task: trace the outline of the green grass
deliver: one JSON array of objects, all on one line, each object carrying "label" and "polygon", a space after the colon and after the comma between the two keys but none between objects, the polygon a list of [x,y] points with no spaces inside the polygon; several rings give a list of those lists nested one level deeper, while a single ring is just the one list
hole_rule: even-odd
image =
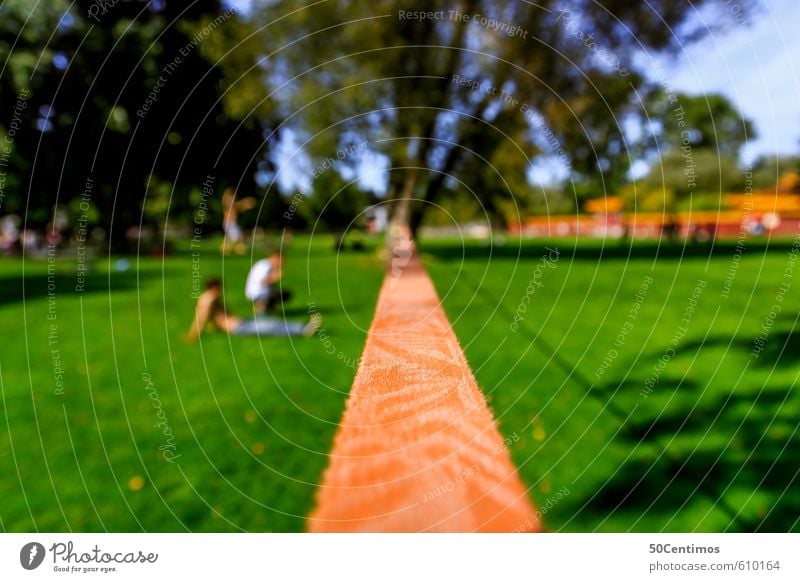
[{"label": "green grass", "polygon": [[[83,294],[76,293],[76,264],[70,259],[56,260],[55,320],[48,320],[47,262],[0,259],[0,324],[4,337],[0,358],[0,467],[0,527],[8,531],[39,530],[302,531],[355,370],[382,277],[381,263],[371,254],[334,254],[329,239],[298,239],[289,251],[284,285],[297,295],[287,307],[287,319],[307,319],[310,300],[324,317],[325,338],[254,338],[207,334],[199,344],[187,345],[180,340],[194,313],[192,263],[188,250],[174,257],[133,259],[130,271],[116,272],[107,261],[96,261]],[[250,257],[220,258],[216,245],[204,245],[197,262],[201,276],[222,275],[225,282],[227,303],[232,312],[246,316],[249,306],[241,295]],[[52,348],[58,348],[64,379],[63,396],[56,393]],[[49,345],[50,324],[57,325],[57,342]],[[165,449],[179,456],[170,463],[163,458]],[[144,481],[140,490],[129,484],[138,477]],[[171,441],[163,432],[165,427],[175,435]]]},{"label": "green grass", "polygon": [[[426,261],[469,360],[506,436],[520,437],[510,448],[523,478],[539,507],[551,506],[543,518],[550,531],[797,531],[800,514],[800,398],[797,391],[799,337],[796,326],[800,305],[798,271],[784,280],[791,243],[773,243],[771,248],[749,241],[734,277],[729,279],[735,251],[733,242],[715,247],[659,247],[654,243],[605,247],[598,241],[550,241],[560,251],[558,261],[536,268],[543,255],[549,255],[544,243],[510,240],[492,249],[479,244],[428,243]],[[750,358],[754,343],[773,304],[782,307],[757,358]],[[629,316],[645,277],[654,278],[635,316]],[[682,322],[699,281],[705,282],[689,322]],[[777,300],[782,282],[791,282],[791,289]],[[647,380],[656,380],[650,393],[644,388]],[[727,298],[722,297],[725,284],[731,286]],[[517,314],[517,330],[511,328]]]},{"label": "green grass", "polygon": [[[759,358],[751,360],[750,353],[784,279],[789,244],[747,245],[726,300],[722,295],[735,247],[659,248],[649,243],[604,247],[596,241],[508,241],[491,249],[479,243],[424,241],[423,256],[478,379],[489,400],[534,501],[543,509],[546,528],[556,531],[647,531],[798,530],[800,447],[796,318],[800,310],[800,283],[792,280]],[[325,339],[248,338],[211,334],[192,346],[179,341],[192,316],[192,258],[187,248],[173,257],[133,259],[131,270],[119,272],[110,261],[96,261],[83,293],[75,293],[75,260],[58,258],[54,304],[48,301],[47,262],[0,259],[0,325],[4,335],[0,356],[0,530],[95,531],[302,531],[364,342],[382,276],[382,264],[373,253],[332,253],[330,240],[298,237],[289,252],[285,285],[297,294],[287,309],[287,318],[306,319],[310,300],[325,317]],[[201,276],[224,275],[228,306],[243,315],[249,307],[240,293],[251,257],[222,258],[211,244],[203,247],[198,266]],[[685,332],[678,330],[698,280],[706,282]],[[645,276],[653,279],[635,319],[627,318]],[[535,272],[546,243],[559,249],[558,261]],[[52,348],[57,348],[64,379],[63,396],[56,393]],[[155,426],[159,419],[154,396],[175,438],[171,441]],[[655,367],[678,333],[674,354],[659,372]],[[172,442],[179,457],[170,464],[159,449]],[[612,348],[618,350],[601,376],[594,375]],[[613,344],[626,321],[633,323],[619,346]],[[642,393],[647,378],[659,377],[648,396]],[[541,284],[524,300],[532,277]],[[510,327],[519,308],[517,330]]]}]

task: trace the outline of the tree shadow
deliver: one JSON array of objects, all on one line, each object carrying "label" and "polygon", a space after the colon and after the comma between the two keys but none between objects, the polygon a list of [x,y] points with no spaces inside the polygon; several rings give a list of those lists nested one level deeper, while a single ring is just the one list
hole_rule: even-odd
[{"label": "tree shadow", "polygon": [[[642,392],[645,387],[645,382],[629,376],[623,381],[613,381],[593,386],[589,394],[596,400],[603,403],[604,407],[615,415],[619,421],[622,431],[627,431],[632,425],[629,419],[639,399],[644,398]],[[676,405],[686,398],[685,394],[697,388],[697,383],[687,378],[675,380],[661,377],[657,386],[660,393],[668,393],[673,395],[673,399],[677,398]]]},{"label": "tree shadow", "polygon": [[[520,244],[490,245],[469,241],[464,244],[459,243],[445,244],[435,241],[425,244],[424,239],[420,244],[421,251],[425,254],[441,260],[450,261],[500,259],[531,259],[538,260],[541,256],[549,253],[549,249],[557,249],[561,252],[560,259],[572,261],[627,260],[683,259],[698,258],[731,257],[737,252],[737,242],[733,240],[717,241],[713,246],[709,244],[658,243],[658,241],[639,241],[632,243],[619,244],[613,241],[604,243],[600,241],[580,241],[577,245],[573,239],[553,239],[548,241],[524,241]],[[748,240],[747,245],[747,254],[755,254],[761,252],[788,252],[792,247],[792,241],[784,241]]]},{"label": "tree shadow", "polygon": [[76,296],[86,294],[109,293],[136,289],[153,280],[160,279],[167,274],[163,269],[137,271],[132,269],[127,271],[107,273],[86,273],[80,281],[76,273],[72,274],[56,273],[52,277],[44,273],[39,273],[27,275],[19,274],[0,276],[0,305],[37,300],[46,297]]},{"label": "tree shadow", "polygon": [[[649,452],[645,455],[632,455],[598,491],[586,507],[592,512],[619,512],[641,515],[646,512],[667,513],[683,506],[685,511],[691,511],[691,500],[702,496],[730,518],[729,529],[735,531],[782,532],[799,530],[800,500],[800,432],[796,421],[800,408],[793,386],[770,390],[755,396],[744,394],[724,395],[691,405],[686,400],[653,417],[633,417],[616,436],[617,443],[630,450],[645,446]],[[742,507],[753,492],[755,501]]]},{"label": "tree shadow", "polygon": [[697,339],[684,342],[676,351],[677,354],[695,353],[701,349],[714,348],[731,348],[741,352],[743,356],[751,361],[751,365],[759,367],[791,367],[799,365],[794,355],[800,352],[800,331],[793,328],[787,329],[776,329],[777,325],[768,331],[764,337],[738,338],[731,340],[731,336],[721,335],[710,335],[702,339]]},{"label": "tree shadow", "polygon": [[[633,521],[645,513],[656,513],[668,517],[680,507],[684,512],[695,511],[693,501],[701,498],[705,501],[697,517],[701,520],[711,503],[729,518],[729,530],[771,532],[800,531],[800,446],[800,399],[795,386],[763,385],[737,388],[736,392],[705,394],[697,380],[661,375],[651,394],[645,392],[645,380],[634,377],[609,381],[594,389],[599,395],[633,412],[620,428],[614,440],[621,450],[632,452],[618,469],[587,503],[587,512],[607,514],[617,512],[630,515]],[[800,335],[778,318],[767,341],[751,365],[762,367],[796,366],[793,356],[800,348]],[[744,358],[750,357],[757,338],[732,338],[719,334],[702,339],[684,342],[676,351],[676,357],[694,355],[705,348],[735,349]],[[646,361],[659,357],[657,352]]]}]

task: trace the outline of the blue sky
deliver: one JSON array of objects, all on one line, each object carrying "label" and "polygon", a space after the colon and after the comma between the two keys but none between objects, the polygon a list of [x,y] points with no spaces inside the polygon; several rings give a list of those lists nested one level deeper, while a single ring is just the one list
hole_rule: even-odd
[{"label": "blue sky", "polygon": [[[754,120],[758,136],[745,148],[745,158],[763,154],[800,154],[800,37],[797,33],[797,27],[800,23],[800,2],[796,0],[760,0],[758,10],[745,16],[746,21],[744,25],[734,23],[729,29],[709,36],[699,43],[692,45],[667,68],[669,80],[674,89],[692,94],[714,92],[724,93],[738,106],[745,116]],[[734,7],[737,3],[732,0],[728,6]]]}]

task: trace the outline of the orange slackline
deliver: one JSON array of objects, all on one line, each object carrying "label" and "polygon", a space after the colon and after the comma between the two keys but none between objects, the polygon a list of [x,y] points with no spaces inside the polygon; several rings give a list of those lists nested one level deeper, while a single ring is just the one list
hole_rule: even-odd
[{"label": "orange slackline", "polygon": [[434,287],[418,258],[409,251],[396,256],[382,286],[374,318],[346,408],[317,497],[317,507],[308,520],[310,532],[408,532],[537,531],[541,526],[513,465],[507,449],[442,308]]}]

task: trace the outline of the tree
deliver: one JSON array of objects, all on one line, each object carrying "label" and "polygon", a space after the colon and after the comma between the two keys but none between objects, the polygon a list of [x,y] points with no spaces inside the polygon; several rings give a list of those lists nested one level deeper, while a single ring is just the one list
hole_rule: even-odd
[{"label": "tree", "polygon": [[658,96],[652,100],[650,122],[655,148],[662,155],[652,164],[649,174],[621,191],[628,211],[656,211],[672,213],[679,209],[712,210],[721,208],[723,193],[744,189],[745,176],[737,161],[741,147],[747,140],[756,137],[752,121],[746,118],[726,97],[717,94],[692,96],[680,93],[669,99]]},{"label": "tree", "polygon": [[744,173],[738,167],[735,158],[729,155],[720,156],[711,148],[701,148],[691,151],[691,155],[687,156],[679,150],[671,150],[663,155],[652,167],[647,175],[621,191],[627,210],[641,212],[662,212],[671,213],[681,210],[720,210],[722,202],[722,194],[733,191],[740,191],[744,186]]},{"label": "tree", "polygon": [[[796,156],[762,156],[753,162],[752,175],[752,186],[755,191],[762,190],[774,189],[785,175],[793,173],[800,173],[800,157]],[[793,191],[798,191],[795,187]]]},{"label": "tree", "polygon": [[339,173],[334,170],[323,173],[314,181],[308,207],[308,222],[316,228],[322,227],[333,232],[342,233],[357,226],[357,219],[370,202],[368,195],[356,187],[353,183],[342,178]]},{"label": "tree", "polygon": [[228,184],[238,185],[246,195],[254,188],[253,178],[264,144],[258,120],[233,121],[225,115],[221,98],[221,74],[215,63],[207,61],[197,48],[238,17],[222,9],[219,0],[195,0],[187,4],[175,0],[144,3],[124,2],[108,5],[86,0],[69,3],[7,3],[0,6],[0,50],[14,66],[10,76],[0,72],[0,99],[8,103],[23,81],[28,92],[27,130],[18,134],[12,171],[18,180],[14,203],[34,226],[44,226],[56,204],[74,207],[69,201],[81,199],[109,234],[112,248],[125,250],[127,228],[152,220],[174,218],[190,222],[193,209],[192,198],[210,178],[217,193]]},{"label": "tree", "polygon": [[756,135],[752,121],[744,116],[728,98],[720,94],[690,95],[683,93],[678,93],[670,100],[661,92],[651,99],[649,110],[654,139],[660,143],[661,149],[685,147],[695,149],[708,149],[716,151],[721,156],[737,157],[742,146]]},{"label": "tree", "polygon": [[[279,110],[287,128],[307,139],[305,150],[313,157],[326,157],[346,140],[357,139],[388,158],[388,195],[396,200],[393,218],[416,229],[425,211],[454,186],[457,178],[480,194],[489,208],[501,208],[494,198],[513,198],[535,157],[549,155],[562,161],[572,179],[608,190],[622,181],[633,158],[620,119],[642,114],[634,98],[652,86],[635,57],[671,51],[704,32],[691,17],[691,7],[719,5],[721,1],[678,2],[670,0],[648,2],[576,0],[567,4],[546,0],[542,2],[455,0],[442,9],[421,0],[405,1],[401,7],[388,0],[355,1],[333,0],[304,8],[289,0],[269,0],[253,5],[249,31],[243,34],[234,59],[223,61],[227,79],[237,87],[231,95],[241,115],[272,115]],[[255,89],[266,85],[268,99]]]},{"label": "tree", "polygon": [[[57,30],[62,16],[68,9],[68,3],[61,0],[42,4],[36,11],[27,3],[14,0],[0,4],[0,103],[4,104],[0,110],[0,169],[3,187],[0,191],[0,214],[11,213],[24,214],[34,220],[46,220],[49,212],[45,205],[39,204],[35,194],[33,199],[26,199],[25,192],[41,132],[37,126],[40,111],[46,111],[47,101],[40,98],[39,89],[45,84],[39,72],[51,69],[56,51],[45,42],[53,30]],[[52,114],[42,120],[51,123]]]}]

